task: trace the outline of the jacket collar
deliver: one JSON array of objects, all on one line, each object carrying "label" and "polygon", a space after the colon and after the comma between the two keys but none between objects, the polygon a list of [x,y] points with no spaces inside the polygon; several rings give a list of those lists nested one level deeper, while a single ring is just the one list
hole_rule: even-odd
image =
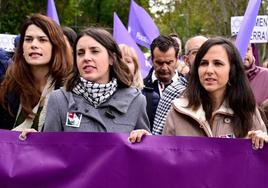
[{"label": "jacket collar", "polygon": [[[173,103],[174,109],[178,112],[186,115],[192,118],[199,123],[200,126],[204,126],[204,130],[209,137],[212,137],[213,135],[211,128],[208,121],[207,121],[205,116],[205,112],[201,104],[195,112],[192,108],[187,107],[188,103],[188,99],[184,98],[177,98],[179,99],[175,99]],[[226,101],[224,101],[220,108],[212,114],[212,120],[216,114],[222,114],[229,115],[233,115],[233,111],[227,105]]]},{"label": "jacket collar", "polygon": [[253,61],[249,67],[245,67],[246,74],[250,82],[251,81],[252,81],[260,71],[261,70],[260,67],[256,66],[255,61],[254,59]]},{"label": "jacket collar", "polygon": [[[198,121],[206,122],[207,121],[205,117],[205,112],[201,104],[195,112],[192,108],[187,107],[188,103],[188,99],[183,97],[177,99],[176,99],[175,99],[173,103],[174,109],[177,111],[190,116]],[[217,114],[223,114],[233,116],[234,113],[232,109],[228,106],[226,101],[224,101],[222,105],[221,105],[219,109],[212,114],[212,117]]]},{"label": "jacket collar", "polygon": [[[175,70],[175,73],[173,77],[172,76],[172,81],[174,81],[178,80],[179,77],[178,74],[177,70]],[[158,80],[155,74],[155,70],[153,70],[152,75],[152,83],[154,83],[155,81],[159,81]]]}]

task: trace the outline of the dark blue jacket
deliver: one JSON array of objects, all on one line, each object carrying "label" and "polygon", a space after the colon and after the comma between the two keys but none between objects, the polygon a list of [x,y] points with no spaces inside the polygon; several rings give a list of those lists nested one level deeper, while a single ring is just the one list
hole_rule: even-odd
[{"label": "dark blue jacket", "polygon": [[4,75],[8,66],[11,62],[11,58],[10,54],[2,49],[0,49],[0,77]]},{"label": "dark blue jacket", "polygon": [[150,123],[150,129],[152,132],[154,117],[156,112],[157,106],[159,102],[160,98],[160,94],[158,86],[158,82],[157,80],[153,82],[152,81],[152,74],[154,69],[152,68],[146,77],[143,81],[145,86],[142,91],[143,95],[145,95],[147,103],[146,109],[147,113]]}]

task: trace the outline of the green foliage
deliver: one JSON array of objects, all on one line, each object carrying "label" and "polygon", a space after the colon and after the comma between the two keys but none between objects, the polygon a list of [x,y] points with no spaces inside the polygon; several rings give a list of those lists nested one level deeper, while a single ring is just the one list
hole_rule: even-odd
[{"label": "green foliage", "polygon": [[[56,7],[61,25],[69,26],[73,28],[78,31],[86,27],[91,26],[101,26],[111,31],[113,27],[113,13],[116,12],[124,24],[127,25],[130,1],[122,0],[55,0]],[[13,34],[18,33],[21,24],[27,15],[38,12],[41,13],[46,14],[47,0],[40,0],[36,1],[32,0],[23,0],[25,1],[18,0],[6,1],[0,0],[0,33],[9,33]],[[147,0],[136,0],[137,3],[144,7],[148,9],[148,4]]]},{"label": "green foliage", "polygon": [[[18,0],[6,1],[0,0],[0,33],[6,33],[15,34],[19,33],[20,27],[26,17],[27,16],[33,13],[39,13],[46,14],[47,0],[40,0],[36,1],[32,0],[23,0],[25,1]],[[75,0],[62,0],[60,1],[56,1],[56,6],[58,13],[59,18],[62,25],[70,25],[74,24],[74,21],[76,10],[75,6],[77,1]]]},{"label": "green foliage", "polygon": [[[248,0],[206,0],[199,1],[193,0],[175,0],[170,2],[170,6],[175,1],[175,10],[166,13],[160,12],[156,13],[162,16],[155,18],[155,21],[159,27],[162,34],[177,33],[180,37],[184,43],[190,37],[197,35],[204,35],[209,37],[218,36],[223,36],[228,37],[231,35],[230,26],[231,16],[243,16],[247,8]],[[258,44],[259,51],[262,61],[267,58],[267,44]],[[262,5],[258,15],[267,15],[268,11],[268,0],[262,0]],[[152,0],[158,3],[158,7],[165,1],[157,0]]]},{"label": "green foliage", "polygon": [[184,42],[188,38],[195,35],[220,36],[228,36],[230,33],[230,20],[231,16],[243,15],[247,4],[247,0],[226,1],[218,0],[205,0],[201,1],[191,0],[186,0],[182,1],[176,1],[175,6],[175,11],[166,13],[156,20],[156,22],[160,27],[163,34],[167,34],[173,32],[179,33]]},{"label": "green foliage", "polygon": [[[57,7],[58,17],[59,15],[60,24],[66,26],[73,26],[75,22],[75,19],[76,15],[82,14],[80,13],[82,12],[78,10],[78,4],[77,0],[65,0],[63,1],[55,1],[57,2],[56,7]],[[61,2],[62,3],[57,3],[59,2]]]},{"label": "green foliage", "polygon": [[123,0],[112,0],[114,1],[108,0],[81,0],[79,6],[79,10],[81,10],[82,14],[78,16],[76,26],[79,29],[90,26],[99,26],[104,27],[109,30],[111,31],[113,26],[113,13],[116,12],[122,21],[126,24],[127,22],[128,17],[129,5],[130,2]]},{"label": "green foliage", "polygon": [[9,33],[14,34],[19,32],[19,29],[21,24],[25,18],[27,14],[33,10],[34,9],[34,5],[33,2],[22,1],[18,0],[15,0],[11,1],[1,1],[1,8],[0,13],[1,17],[0,26],[0,33]]},{"label": "green foliage", "polygon": [[[200,1],[196,0],[171,0],[170,2],[159,0],[136,0],[134,1],[144,8],[154,19],[162,34],[177,33],[184,43],[189,37],[196,35],[219,36],[230,36],[230,20],[231,16],[239,16],[244,14],[249,0],[204,0]],[[54,0],[56,5],[61,25],[69,26],[73,28],[77,31],[89,26],[102,26],[112,32],[113,24],[113,13],[116,12],[126,27],[127,25],[130,2],[131,0]],[[38,12],[46,14],[47,0],[0,0],[0,33],[9,33],[14,34],[19,33],[19,29],[21,24],[27,15]],[[154,4],[159,7],[165,5],[165,11],[159,11],[154,14],[150,12],[149,4]],[[268,0],[262,0],[262,5],[259,14],[262,15],[267,15]],[[266,56],[266,47],[264,44],[261,48],[261,54],[263,60]]]}]

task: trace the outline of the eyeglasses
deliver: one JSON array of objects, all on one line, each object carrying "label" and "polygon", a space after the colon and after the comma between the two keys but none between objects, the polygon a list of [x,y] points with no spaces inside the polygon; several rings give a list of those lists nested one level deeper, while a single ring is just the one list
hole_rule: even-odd
[{"label": "eyeglasses", "polygon": [[185,55],[196,55],[199,49],[200,48],[192,48],[194,49],[189,50],[187,54]]}]

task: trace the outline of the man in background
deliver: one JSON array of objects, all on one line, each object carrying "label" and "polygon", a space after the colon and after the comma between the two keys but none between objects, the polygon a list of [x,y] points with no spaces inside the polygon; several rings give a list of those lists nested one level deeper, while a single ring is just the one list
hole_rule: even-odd
[{"label": "man in background", "polygon": [[[163,94],[163,96],[160,100],[157,108],[154,120],[153,129],[152,133],[155,135],[161,135],[165,124],[167,114],[171,106],[172,101],[176,98],[180,96],[186,88],[187,86],[187,80],[190,74],[190,72],[184,77],[185,76],[180,76],[177,81],[174,82],[167,87]],[[187,40],[185,44],[185,53],[184,60],[191,70],[191,65],[193,65],[195,58],[197,52],[201,46],[208,38],[207,38],[203,36],[196,36]]]}]

